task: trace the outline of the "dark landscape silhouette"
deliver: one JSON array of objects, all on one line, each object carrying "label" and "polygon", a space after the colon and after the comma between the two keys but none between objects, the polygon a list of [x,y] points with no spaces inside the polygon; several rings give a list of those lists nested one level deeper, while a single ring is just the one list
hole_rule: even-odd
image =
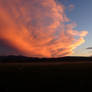
[{"label": "dark landscape silhouette", "polygon": [[8,56],[0,56],[0,63],[25,63],[38,62],[91,62],[92,61],[92,57],[83,57],[73,56],[69,56],[57,58],[36,58],[32,57],[20,56],[10,55]]},{"label": "dark landscape silhouette", "polygon": [[[53,58],[36,58],[21,56],[17,56],[12,55],[8,56],[0,56],[0,90],[4,90],[1,92],[10,92],[8,91],[17,92],[20,88],[20,92],[22,91],[29,92],[41,91],[62,92],[63,89],[64,91],[65,92],[67,90],[75,90],[75,88],[77,92],[80,90],[92,90],[92,65],[91,60],[92,62],[92,57],[71,57]],[[76,63],[77,61],[79,63]],[[65,63],[68,62],[70,63]],[[75,63],[73,63],[74,61]],[[40,65],[41,64],[43,65]]]}]

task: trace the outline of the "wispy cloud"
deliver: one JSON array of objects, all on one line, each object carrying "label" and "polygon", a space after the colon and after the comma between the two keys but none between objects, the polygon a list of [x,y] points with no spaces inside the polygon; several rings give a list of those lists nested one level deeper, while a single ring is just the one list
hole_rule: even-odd
[{"label": "wispy cloud", "polygon": [[91,50],[92,48],[92,47],[89,47],[85,49]]},{"label": "wispy cloud", "polygon": [[[23,55],[34,57],[60,57],[64,56],[69,55],[71,54],[74,48],[85,42],[84,37],[85,36],[87,35],[87,31],[82,31],[80,32],[76,30],[74,30],[75,25],[74,23],[70,23],[70,19],[66,16],[65,11],[64,13],[65,9],[64,6],[60,4],[55,2],[55,0],[0,0],[0,39],[6,41],[7,43],[8,44],[19,51]],[[68,23],[68,24],[65,23],[69,22]],[[77,38],[77,39],[74,38],[78,37]]]},{"label": "wispy cloud", "polygon": [[69,11],[71,11],[76,7],[72,4],[70,4],[68,7]]}]

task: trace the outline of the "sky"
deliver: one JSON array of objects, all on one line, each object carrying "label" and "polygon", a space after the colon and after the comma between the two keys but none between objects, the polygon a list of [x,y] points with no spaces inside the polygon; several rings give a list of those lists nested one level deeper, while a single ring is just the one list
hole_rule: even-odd
[{"label": "sky", "polygon": [[88,32],[88,34],[85,38],[85,43],[76,48],[73,54],[71,55],[80,56],[92,56],[92,50],[91,49],[87,49],[85,48],[92,47],[92,25],[91,27],[92,21],[92,17],[91,19],[92,15],[92,11],[91,13],[92,7],[92,0],[67,0],[67,2],[66,2],[63,0],[59,0],[62,2],[63,1],[63,4],[67,6],[72,5],[70,4],[74,5],[74,7],[71,12],[71,14],[68,10],[68,8],[66,11],[67,15],[72,21],[76,22],[77,26],[76,29],[80,31],[81,30],[87,30]]},{"label": "sky", "polygon": [[92,35],[91,37],[92,31],[91,32],[92,27],[91,25],[92,17],[91,19],[92,13],[91,11],[92,7],[92,0],[0,0],[0,22],[1,20],[0,27],[0,55],[21,55],[33,57],[54,57],[73,56],[91,56],[92,52],[92,42],[91,44]]}]

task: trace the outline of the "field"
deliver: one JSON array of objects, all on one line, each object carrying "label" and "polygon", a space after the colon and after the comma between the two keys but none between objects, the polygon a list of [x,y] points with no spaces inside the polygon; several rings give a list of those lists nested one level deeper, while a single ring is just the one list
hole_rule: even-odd
[{"label": "field", "polygon": [[17,90],[30,90],[42,90],[44,91],[49,90],[53,90],[57,92],[59,92],[59,90],[65,90],[69,89],[71,90],[75,89],[79,91],[80,89],[83,90],[83,89],[87,90],[92,88],[92,63],[90,62],[74,62],[69,62],[63,63],[65,62],[60,62],[46,63],[48,62],[42,63],[42,62],[40,63],[3,63],[5,64],[1,63],[0,66],[0,89],[5,91],[8,92],[8,90],[13,90],[13,92],[17,92]]}]

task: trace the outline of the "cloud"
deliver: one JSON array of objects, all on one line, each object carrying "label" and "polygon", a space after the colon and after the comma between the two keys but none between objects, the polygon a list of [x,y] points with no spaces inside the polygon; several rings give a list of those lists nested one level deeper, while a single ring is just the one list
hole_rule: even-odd
[{"label": "cloud", "polygon": [[[75,25],[74,23],[70,23],[70,19],[66,16],[65,11],[64,13],[65,9],[64,6],[60,4],[54,0],[14,0],[0,0],[0,40],[2,40],[5,42],[13,48],[17,49],[22,55],[34,57],[60,57],[72,54],[73,49],[74,49],[81,44],[85,42],[84,37],[85,36],[87,35],[87,31],[82,31],[80,32],[76,30],[74,30]],[[77,40],[76,38],[77,36]]]},{"label": "cloud", "polygon": [[91,50],[92,48],[92,47],[89,47],[85,49]]},{"label": "cloud", "polygon": [[71,11],[76,7],[72,4],[70,4],[68,7],[69,11]]}]

